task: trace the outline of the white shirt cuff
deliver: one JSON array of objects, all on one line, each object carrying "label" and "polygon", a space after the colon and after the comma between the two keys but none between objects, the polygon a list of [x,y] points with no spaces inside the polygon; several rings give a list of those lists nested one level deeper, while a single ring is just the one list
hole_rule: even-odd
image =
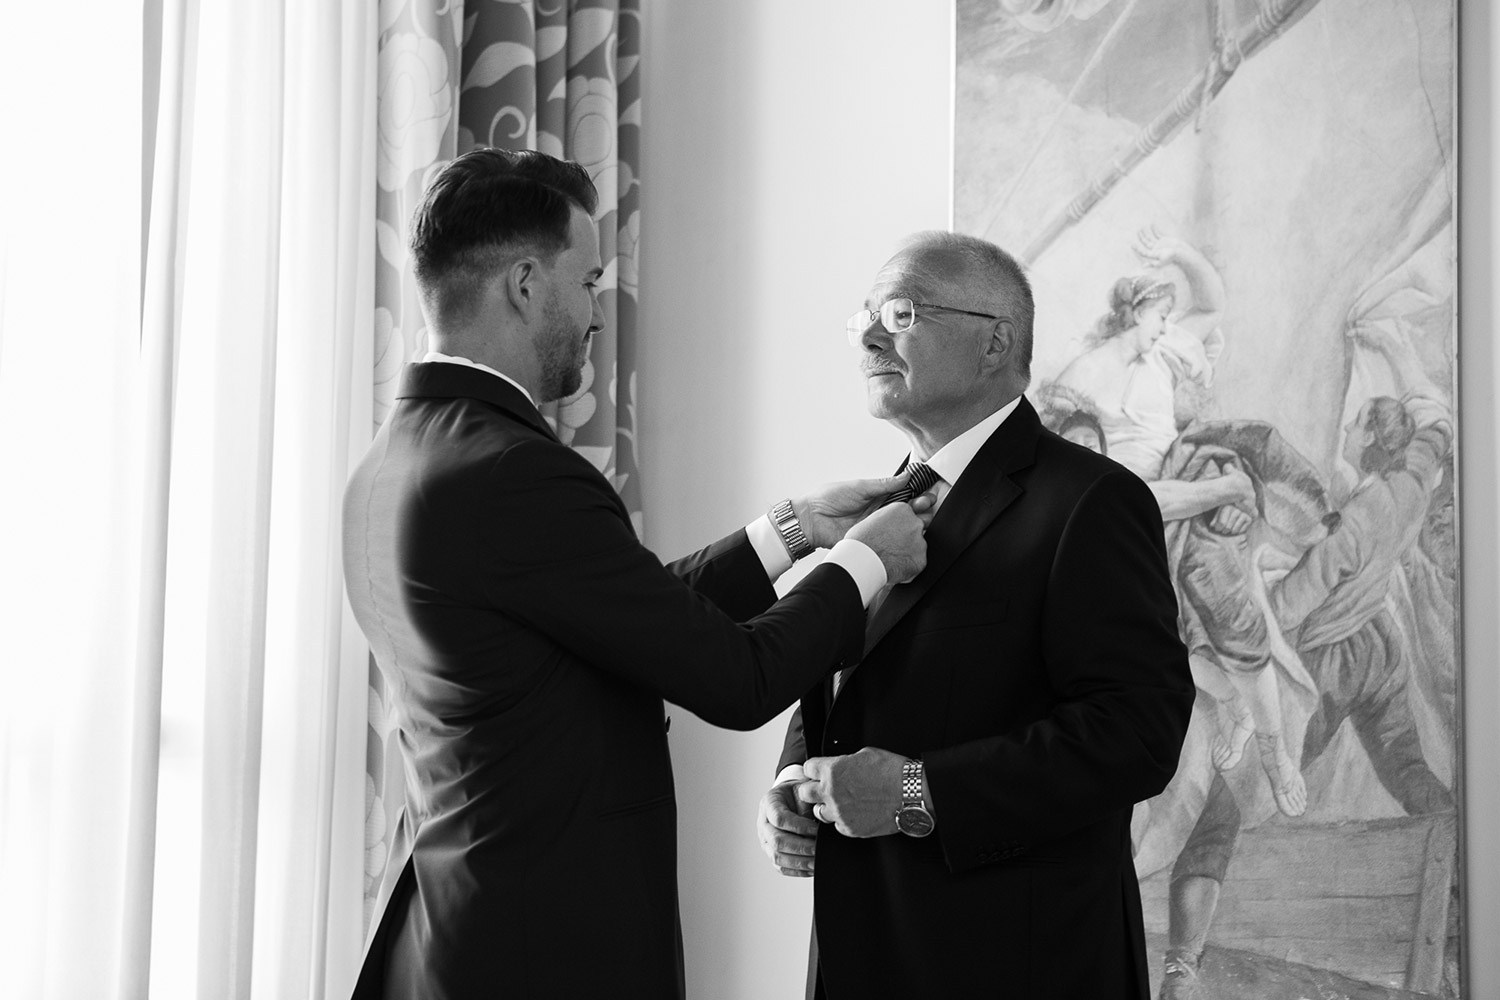
[{"label": "white shirt cuff", "polygon": [[773,583],[793,565],[786,548],[768,515],[763,515],[745,527],[750,543],[761,561],[769,580]]},{"label": "white shirt cuff", "polygon": [[804,768],[802,764],[798,763],[788,765],[781,770],[773,784],[778,785],[790,780],[802,781],[806,780]]},{"label": "white shirt cuff", "polygon": [[851,575],[858,587],[862,605],[867,608],[887,584],[887,574],[883,563],[871,548],[864,543],[853,539],[845,538],[834,545],[824,562],[840,565]]},{"label": "white shirt cuff", "polygon": [[[868,607],[888,582],[883,562],[868,545],[856,540],[846,538],[833,545],[824,561],[841,566],[854,580],[859,590],[862,606]],[[768,515],[763,515],[745,527],[748,539],[760,560],[770,581],[774,582],[793,566],[786,548]]]}]

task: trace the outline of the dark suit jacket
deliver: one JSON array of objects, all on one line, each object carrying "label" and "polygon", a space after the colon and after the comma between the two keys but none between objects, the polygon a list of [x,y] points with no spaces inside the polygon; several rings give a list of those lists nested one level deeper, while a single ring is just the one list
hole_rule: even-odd
[{"label": "dark suit jacket", "polygon": [[397,404],[347,488],[344,511],[344,570],[349,599],[397,707],[407,795],[356,993],[356,998],[681,997],[683,972],[676,886],[675,806],[663,697],[718,725],[748,730],[767,722],[840,662],[858,658],[864,618],[856,585],[842,569],[823,567],[764,615],[737,625],[775,600],[764,571],[742,530],[668,570],[637,541],[619,496],[591,463],[560,443],[522,393],[488,373],[445,363],[409,365]]},{"label": "dark suit jacket", "polygon": [[792,723],[781,765],[873,746],[924,760],[937,827],[930,837],[845,838],[826,825],[819,832],[814,883],[816,936],[823,980],[831,1000],[889,996],[925,996],[1147,1000],[1141,909],[1128,832],[1132,804],[1158,792],[1173,775],[1194,695],[1167,566],[1161,514],[1147,486],[1122,467],[1045,431],[1025,399],[983,446],[949,493],[928,530],[928,565],[912,583],[894,588],[872,617],[866,655],[834,698],[831,681],[805,696]]}]

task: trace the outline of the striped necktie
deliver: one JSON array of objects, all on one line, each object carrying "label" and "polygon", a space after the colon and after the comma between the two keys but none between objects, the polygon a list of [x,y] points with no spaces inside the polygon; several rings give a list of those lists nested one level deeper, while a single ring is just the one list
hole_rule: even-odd
[{"label": "striped necktie", "polygon": [[906,471],[902,486],[887,497],[882,506],[897,502],[908,502],[932,488],[939,480],[939,475],[927,465],[921,462],[910,465]]}]

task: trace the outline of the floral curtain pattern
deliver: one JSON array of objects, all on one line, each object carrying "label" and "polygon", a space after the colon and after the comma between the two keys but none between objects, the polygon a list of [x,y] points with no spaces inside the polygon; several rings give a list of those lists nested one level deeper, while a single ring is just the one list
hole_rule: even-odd
[{"label": "floral curtain pattern", "polygon": [[[577,393],[542,408],[561,440],[589,459],[618,489],[639,532],[641,520],[635,445],[637,254],[639,234],[640,0],[381,0],[378,74],[377,243],[373,420],[378,427],[390,410],[402,365],[427,353],[427,333],[406,251],[407,224],[429,178],[452,157],[478,146],[536,150],[577,161],[587,168],[599,192],[598,222],[604,274],[599,283],[607,328],[594,339]],[[389,839],[402,804],[403,770],[383,682],[372,661],[370,672],[365,877],[366,922],[385,867]]]}]

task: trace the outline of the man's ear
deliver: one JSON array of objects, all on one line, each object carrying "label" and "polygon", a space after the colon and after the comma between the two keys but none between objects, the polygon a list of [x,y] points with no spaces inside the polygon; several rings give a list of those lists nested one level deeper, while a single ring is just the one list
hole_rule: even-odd
[{"label": "man's ear", "polygon": [[1017,345],[1018,335],[1014,322],[1008,318],[1003,317],[995,321],[985,345],[981,363],[984,369],[992,371],[1005,367],[1013,356]]},{"label": "man's ear", "polygon": [[512,307],[525,316],[529,316],[540,304],[540,269],[536,260],[529,257],[521,257],[512,263],[504,272],[505,294]]}]

